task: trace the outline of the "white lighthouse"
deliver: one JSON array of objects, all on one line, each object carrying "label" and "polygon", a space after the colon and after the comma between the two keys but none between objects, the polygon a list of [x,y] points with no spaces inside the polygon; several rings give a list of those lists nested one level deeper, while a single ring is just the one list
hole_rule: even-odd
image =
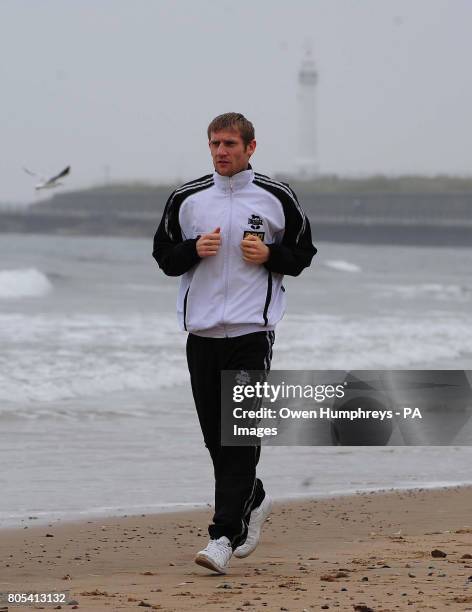
[{"label": "white lighthouse", "polygon": [[312,54],[311,49],[307,48],[298,75],[298,148],[297,167],[298,177],[303,180],[310,180],[317,176],[318,172],[316,137],[316,88],[318,80],[318,76]]}]

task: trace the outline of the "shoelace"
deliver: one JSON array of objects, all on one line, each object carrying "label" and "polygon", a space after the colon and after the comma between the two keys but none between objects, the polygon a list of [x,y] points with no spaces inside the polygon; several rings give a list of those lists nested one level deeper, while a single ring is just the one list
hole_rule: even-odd
[{"label": "shoelace", "polygon": [[231,548],[226,544],[222,542],[218,542],[217,540],[211,540],[208,545],[207,548],[208,553],[215,554],[219,557],[225,558]]}]

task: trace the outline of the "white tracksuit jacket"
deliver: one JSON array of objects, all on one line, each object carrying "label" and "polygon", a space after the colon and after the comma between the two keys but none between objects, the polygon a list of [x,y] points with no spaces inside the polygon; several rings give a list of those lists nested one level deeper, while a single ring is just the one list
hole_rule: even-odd
[{"label": "white tracksuit jacket", "polygon": [[[250,166],[230,178],[214,173],[187,183],[174,191],[167,202],[162,219],[154,238],[153,255],[163,272],[171,276],[182,276],[177,302],[177,313],[181,329],[198,335],[210,337],[232,337],[254,332],[272,330],[285,312],[285,290],[282,284],[284,274],[296,276],[310,264],[316,250],[311,241],[310,225],[294,193],[288,185],[254,172]],[[239,243],[248,232],[258,235],[270,249],[270,259],[263,265],[250,264],[243,260]],[[214,231],[217,227],[221,227],[221,246],[216,256],[200,258],[196,250],[196,242],[200,235]]]}]

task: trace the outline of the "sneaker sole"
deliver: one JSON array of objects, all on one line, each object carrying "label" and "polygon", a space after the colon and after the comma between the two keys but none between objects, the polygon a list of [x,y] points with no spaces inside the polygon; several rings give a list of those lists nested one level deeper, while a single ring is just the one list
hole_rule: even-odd
[{"label": "sneaker sole", "polygon": [[235,557],[241,559],[243,559],[249,556],[254,552],[257,547],[257,544],[252,550],[248,550],[250,551],[245,553],[239,553],[237,555],[235,551],[234,555]]},{"label": "sneaker sole", "polygon": [[[254,552],[257,547],[259,543],[262,531],[262,528],[268,517],[271,513],[272,509],[272,500],[270,500],[263,520],[260,526],[258,538],[255,546],[247,552],[239,553],[237,548],[233,553],[233,557],[234,556],[238,558],[243,559],[249,556]],[[241,547],[245,545],[243,544]]]},{"label": "sneaker sole", "polygon": [[220,574],[226,574],[226,570],[217,564],[210,558],[203,554],[197,554],[194,560],[196,564],[197,564],[208,569],[216,572]]}]

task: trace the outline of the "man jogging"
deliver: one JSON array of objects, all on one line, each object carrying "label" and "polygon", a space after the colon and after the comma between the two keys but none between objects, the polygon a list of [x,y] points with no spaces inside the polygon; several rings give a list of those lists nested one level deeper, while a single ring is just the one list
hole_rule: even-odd
[{"label": "man jogging", "polygon": [[256,472],[261,446],[222,446],[220,436],[221,370],[269,370],[276,323],[283,317],[285,306],[285,290],[282,284],[284,274],[296,276],[310,264],[316,250],[311,241],[310,224],[289,185],[254,172],[248,161],[257,147],[252,123],[239,113],[226,113],[215,118],[208,127],[208,136],[215,172],[189,182],[174,191],[167,202],[162,219],[154,238],[153,256],[166,275],[182,277],[176,307],[181,328],[188,332],[187,357],[193,395],[205,443],[213,462],[215,479],[215,512],[209,530],[210,540],[206,548],[196,555],[196,563],[219,573],[225,573],[232,555],[242,558],[251,554],[258,544],[262,525],[270,511],[271,503]]}]

